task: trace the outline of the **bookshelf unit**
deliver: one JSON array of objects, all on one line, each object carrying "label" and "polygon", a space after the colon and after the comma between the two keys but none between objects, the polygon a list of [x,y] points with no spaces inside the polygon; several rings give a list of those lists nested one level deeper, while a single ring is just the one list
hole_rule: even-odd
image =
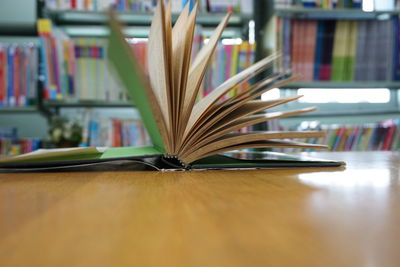
[{"label": "bookshelf unit", "polygon": [[[317,47],[322,45],[319,40],[320,36],[318,23],[325,21],[334,21],[335,24],[342,21],[355,22],[360,23],[363,21],[390,21],[395,16],[400,16],[400,10],[390,11],[378,11],[366,12],[359,9],[330,9],[308,8],[286,8],[275,10],[275,15],[282,20],[285,19],[289,20],[291,24],[289,32],[292,36],[290,38],[291,42],[289,47],[282,49],[289,49],[291,66],[294,67],[295,61],[294,57],[296,57],[295,53],[296,46],[292,45],[300,39],[294,40],[295,22],[307,21],[315,22],[316,32],[312,33],[306,32],[308,34],[313,34],[316,39],[314,45],[316,46],[309,47],[314,54],[312,63],[314,70],[319,67],[315,66],[322,63],[316,61],[318,49],[325,49]],[[383,88],[396,89],[400,88],[400,79],[394,81],[394,77],[390,80],[380,81],[376,80],[359,80],[337,81],[332,76],[330,80],[316,80],[314,76],[313,81],[302,81],[291,83],[283,88],[300,88]],[[365,39],[360,41],[360,24],[356,25],[355,42],[361,42],[365,40],[369,41],[380,36],[377,35],[367,37],[372,39]],[[353,61],[357,60],[357,50],[360,47],[354,47],[356,50],[351,56]],[[336,50],[332,51],[331,68],[334,64]],[[304,46],[298,49],[298,53],[304,53],[305,44],[300,44]],[[393,53],[400,53],[395,46],[399,43],[393,44]],[[331,41],[336,42],[337,31],[328,34],[335,34]],[[279,36],[276,38],[282,38],[282,43],[286,41],[284,36]],[[324,27],[321,34],[322,38],[325,36]],[[397,65],[388,70],[393,72]],[[393,37],[392,41],[395,43],[397,37]],[[398,31],[399,24],[391,27],[397,27]],[[335,30],[340,26],[335,25]],[[284,51],[285,56],[287,56],[287,51]],[[338,41],[349,41],[342,39]],[[343,53],[342,50],[337,53]],[[300,31],[298,27],[296,31]],[[361,65],[361,61],[357,62]],[[309,30],[306,27],[305,31]],[[345,32],[344,34],[350,34]],[[280,44],[283,46],[286,44]],[[334,42],[332,45],[335,46]]]},{"label": "bookshelf unit", "polygon": [[313,8],[309,8],[293,7],[291,8],[279,8],[275,9],[275,15],[278,16],[287,18],[306,19],[329,20],[333,19],[340,20],[348,19],[346,20],[355,20],[378,19],[384,19],[388,16],[396,15],[400,14],[400,10],[376,11],[369,11],[367,12],[357,8],[341,8],[331,9]]},{"label": "bookshelf unit", "polygon": [[[96,38],[100,39],[104,38],[108,35],[107,20],[107,13],[103,11],[69,10],[67,9],[52,9],[44,7],[41,14],[42,17],[50,19],[54,26],[59,29],[71,38],[79,39],[84,38]],[[122,22],[125,26],[123,30],[128,37],[141,38],[147,38],[153,14],[149,12],[115,11]],[[52,100],[47,100],[43,101],[43,105],[47,108],[58,111],[61,108],[84,107],[103,108],[112,107],[127,107],[130,103],[123,101],[112,101],[112,104],[98,100],[94,100],[72,101],[67,99],[62,101]],[[221,38],[240,38],[245,40],[249,39],[250,23],[253,19],[253,15],[247,14],[233,13],[229,21],[228,25]],[[225,13],[210,13],[200,12],[197,17],[197,24],[201,26],[202,35],[206,37],[211,35],[213,31],[225,15]],[[175,22],[179,14],[173,14],[173,22]]]},{"label": "bookshelf unit", "polygon": [[[360,9],[352,8],[345,9],[341,8],[335,9],[309,8],[291,7],[293,8],[280,8],[274,10],[274,15],[279,18],[283,19],[308,21],[313,20],[317,22],[329,20],[334,21],[340,21],[344,20],[351,21],[363,21],[367,20],[372,21],[377,21],[388,20],[395,16],[400,16],[400,10],[384,11],[376,11],[366,12]],[[355,88],[377,88],[400,89],[400,79],[398,80],[376,81],[371,80],[363,81],[357,81],[353,80],[349,81],[323,81],[319,80],[307,81],[296,81],[281,88],[283,89],[312,88],[334,88],[338,89]],[[293,55],[290,54],[290,64],[293,64]],[[290,53],[293,53],[293,45],[291,42],[290,47]],[[293,30],[291,27],[289,33],[293,35]],[[293,36],[291,36],[291,41],[293,41]],[[284,38],[279,36],[276,38]],[[276,34],[276,32],[271,34]]]},{"label": "bookshelf unit", "polygon": [[[107,16],[105,12],[95,11],[57,10],[44,9],[43,16],[50,19],[55,27],[56,27],[66,34],[70,38],[76,40],[76,43],[79,47],[79,40],[86,38],[100,39],[105,38],[108,34],[108,29],[105,25],[107,21]],[[101,109],[108,108],[113,112],[117,109],[122,110],[132,108],[132,104],[127,101],[113,101],[83,100],[73,101],[68,99],[60,101],[54,100],[44,100],[43,104],[46,108],[54,113],[61,114],[69,113],[80,108],[89,109],[96,109],[95,112],[102,113]],[[125,26],[123,30],[128,37],[139,38],[147,38],[153,15],[150,13],[142,13],[124,12],[116,11],[117,15]],[[244,14],[233,13],[221,38],[249,40],[250,30],[250,21],[253,20],[253,16]],[[201,26],[201,35],[206,38],[211,35],[226,14],[218,13],[199,13],[197,17],[197,24]],[[232,74],[234,67],[224,67],[222,72],[218,71],[218,79],[210,78],[212,72],[207,73],[205,77],[209,77],[209,85],[214,88],[217,83],[222,83],[219,79],[225,78]],[[111,124],[106,119],[99,119],[100,116],[92,115],[88,112],[86,118],[81,121],[89,121],[88,128],[93,127],[99,129],[105,124]],[[246,58],[246,62],[251,49],[255,49],[248,44],[246,54],[239,50],[239,45],[235,43],[230,45],[230,49],[231,53],[242,53]],[[93,136],[89,133],[84,144],[105,146],[99,142],[98,133]],[[217,49],[215,54],[216,64],[218,66],[222,53],[226,52],[222,44]],[[242,64],[233,64],[238,68],[234,72],[238,71],[246,66]],[[173,14],[173,23],[177,20],[179,14]],[[120,132],[117,127],[112,132]],[[143,63],[140,55],[138,60]],[[212,64],[211,69],[215,68],[215,64]],[[203,37],[199,41],[203,43]],[[123,119],[122,124],[126,123]],[[146,143],[146,137],[143,142]],[[239,55],[235,58],[239,59]]]},{"label": "bookshelf unit", "polygon": [[[369,90],[380,88],[390,90],[390,101],[386,103],[298,103],[292,105],[286,105],[284,109],[291,109],[309,106],[318,106],[320,111],[310,114],[305,114],[295,118],[282,119],[281,123],[286,128],[308,130],[317,128],[301,128],[300,122],[327,130],[329,136],[320,142],[330,145],[333,151],[366,150],[399,150],[400,128],[399,116],[400,112],[400,80],[393,74],[389,80],[376,80],[372,79],[366,80],[354,80],[355,75],[351,80],[333,80],[329,79],[319,80],[320,76],[315,76],[315,71],[313,78],[296,81],[281,88],[281,94],[288,95],[292,94],[299,89],[309,89],[310,93],[315,89],[322,93],[324,89],[336,89],[337,94],[346,93],[346,89],[358,89],[360,94]],[[267,36],[271,37],[275,42],[274,44],[268,43],[266,47],[269,53],[276,47],[282,48],[284,57],[281,67],[286,63],[285,68],[289,65],[291,70],[295,61],[292,53],[294,36],[293,31],[294,24],[300,21],[305,24],[313,21],[316,22],[316,29],[313,49],[314,55],[311,60],[316,60],[315,56],[317,52],[317,45],[324,44],[318,38],[318,28],[320,24],[325,24],[329,21],[335,21],[335,27],[337,22],[352,21],[358,25],[362,23],[390,22],[400,16],[400,10],[366,12],[357,8],[343,8],[333,9],[291,7],[274,9],[274,13],[267,25]],[[285,51],[283,38],[279,40],[279,34],[285,35],[275,28],[277,19],[290,21],[286,35],[291,42],[286,44]],[[397,28],[397,32],[393,31],[391,39],[394,43],[400,37],[399,24],[394,24],[393,29]],[[393,43],[393,55],[400,55],[400,50],[394,50],[397,47]],[[388,69],[390,74],[394,73],[394,68],[399,65],[393,65]],[[374,55],[379,59],[381,54],[372,51],[369,55]],[[304,36],[310,37],[310,31],[303,30]],[[357,49],[352,60],[356,61]],[[333,50],[330,64],[333,64]],[[356,138],[358,145],[353,145]],[[332,38],[333,46],[336,38]],[[268,7],[273,8],[272,2]],[[320,66],[313,66],[314,70]],[[322,31],[322,36],[327,32]],[[362,41],[369,40],[365,37]],[[380,49],[380,52],[388,50]],[[354,43],[356,50],[358,47]]]}]

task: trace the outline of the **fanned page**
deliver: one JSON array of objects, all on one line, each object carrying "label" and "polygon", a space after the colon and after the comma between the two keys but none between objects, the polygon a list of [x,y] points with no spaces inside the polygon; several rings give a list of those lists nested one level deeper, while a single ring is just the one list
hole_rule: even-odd
[{"label": "fanned page", "polygon": [[[218,42],[226,26],[231,15],[231,13],[228,13],[218,26],[211,37],[206,45],[201,49],[190,68],[187,86],[184,91],[184,94],[182,114],[183,114],[182,121],[180,128],[180,133],[179,137],[183,137],[185,134],[185,129],[191,128],[190,119],[189,119],[193,112],[193,107],[195,103],[196,98],[199,92],[200,87],[205,75],[208,64],[209,65],[216,48]],[[186,125],[188,118],[189,120],[189,125]]]},{"label": "fanned page", "polygon": [[[181,151],[182,150],[191,145],[204,135],[207,135],[207,133],[218,120],[223,120],[227,123],[232,121],[241,117],[234,117],[231,119],[225,116],[239,108],[240,106],[249,101],[260,96],[265,92],[273,88],[279,87],[293,80],[292,78],[287,79],[283,81],[276,82],[279,76],[274,76],[276,77],[266,79],[258,83],[253,86],[248,90],[237,98],[233,97],[224,101],[220,104],[217,104],[210,108],[207,113],[203,115],[203,117],[191,130],[187,136],[181,147]],[[265,105],[265,109],[275,107],[273,106],[280,105],[297,99],[300,97],[295,96],[271,103],[271,105]],[[243,116],[247,114],[242,114]]]},{"label": "fanned page", "polygon": [[[180,132],[180,125],[183,120],[182,112],[183,108],[183,101],[186,93],[186,89],[189,73],[189,68],[191,61],[192,45],[195,27],[195,22],[197,11],[197,3],[191,12],[189,12],[189,5],[186,6],[175,24],[172,31],[172,53],[173,57],[172,64],[172,83],[173,119],[173,136],[178,136]],[[173,153],[177,153],[176,149],[177,145],[175,145]]]},{"label": "fanned page", "polygon": [[150,30],[148,49],[148,71],[150,79],[150,83],[162,112],[162,115],[166,124],[167,129],[166,134],[168,137],[168,145],[166,145],[167,151],[169,153],[173,150],[171,149],[172,143],[171,130],[172,122],[171,100],[170,67],[171,65],[168,57],[169,55],[170,43],[166,43],[171,40],[166,32],[165,11],[163,1],[159,1],[155,12]]},{"label": "fanned page", "polygon": [[[280,139],[283,140],[278,143],[283,144],[285,140],[283,139],[304,138],[320,138],[325,136],[325,132],[317,132],[314,131],[310,132],[273,132],[251,133],[247,133],[243,134],[239,133],[235,133],[229,134],[223,137],[218,139],[207,145],[203,146],[196,150],[192,149],[185,154],[180,156],[182,161],[187,162],[192,162],[196,160],[200,159],[210,154],[210,152],[219,151],[218,153],[226,152],[232,150],[232,147],[250,148],[251,147],[246,145],[251,143],[260,147],[268,148],[269,147],[277,147],[272,145],[271,141],[275,142]],[[311,146],[307,145],[302,148],[307,148],[311,147],[316,148],[326,148],[326,146],[318,145],[313,145]],[[295,148],[296,147],[301,147],[301,145],[296,144]]]},{"label": "fanned page", "polygon": [[[278,53],[265,58],[230,78],[197,103],[196,99],[207,68],[210,64],[218,42],[230,18],[230,12],[224,17],[210,38],[208,43],[202,48],[192,63],[191,55],[197,9],[197,3],[191,12],[187,5],[172,28],[170,4],[164,8],[164,1],[158,1],[150,31],[148,53],[148,69],[151,91],[150,96],[154,95],[155,105],[150,101],[153,112],[163,123],[159,124],[159,130],[162,134],[167,156],[175,156],[186,164],[211,155],[236,149],[266,147],[325,148],[320,145],[299,143],[287,139],[312,138],[324,137],[324,132],[269,132],[237,133],[241,128],[250,126],[270,120],[293,116],[313,111],[316,108],[309,108],[282,112],[256,113],[296,100],[301,96],[294,96],[268,101],[256,100],[264,93],[273,88],[280,87],[294,80],[294,76],[283,80],[285,73],[276,73],[251,86],[232,97],[222,98],[268,68],[272,67],[275,61],[281,57]],[[147,114],[141,114],[145,119]],[[146,112],[142,108],[141,113]]]}]

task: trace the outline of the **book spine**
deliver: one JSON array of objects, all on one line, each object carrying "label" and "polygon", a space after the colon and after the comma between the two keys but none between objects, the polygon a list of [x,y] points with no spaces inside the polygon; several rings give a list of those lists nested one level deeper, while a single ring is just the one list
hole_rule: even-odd
[{"label": "book spine", "polygon": [[323,47],[324,35],[324,27],[325,23],[324,21],[320,21],[318,22],[317,31],[317,35],[316,48],[314,61],[313,78],[315,81],[319,80],[320,72],[322,65],[321,66],[322,60]]},{"label": "book spine", "polygon": [[7,106],[11,107],[15,107],[14,84],[15,75],[14,60],[15,48],[12,44],[8,49],[8,60],[7,58],[8,66],[8,75],[7,79],[8,83],[7,90]]},{"label": "book spine", "polygon": [[27,96],[29,88],[28,87],[29,82],[28,67],[27,56],[28,58],[27,47],[22,47],[20,61],[21,61],[20,66],[21,79],[20,82],[20,90],[19,99],[18,101],[20,106],[26,106],[27,104]]},{"label": "book spine", "polygon": [[308,47],[306,51],[307,51],[307,68],[306,66],[307,80],[309,82],[313,81],[314,74],[315,58],[316,51],[317,33],[317,21],[309,21],[308,25],[309,29],[309,32],[307,41],[307,45]]},{"label": "book spine", "polygon": [[5,47],[0,44],[0,107],[4,106],[5,93],[6,87],[6,71],[5,69],[7,68],[6,59],[6,52]]}]

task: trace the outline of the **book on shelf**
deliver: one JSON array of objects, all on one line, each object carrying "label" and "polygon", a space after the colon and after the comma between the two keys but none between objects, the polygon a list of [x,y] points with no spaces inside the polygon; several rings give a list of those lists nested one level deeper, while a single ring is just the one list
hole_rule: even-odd
[{"label": "book on shelf", "polygon": [[114,116],[110,117],[106,116],[103,114],[96,114],[96,112],[90,109],[84,111],[81,118],[82,124],[82,139],[81,146],[109,147],[144,146],[151,144],[150,138],[142,123],[139,119],[127,118],[119,118]]},{"label": "book on shelf", "polygon": [[394,82],[400,79],[400,68],[399,57],[400,53],[399,20],[397,15],[387,20],[311,20],[292,19],[277,17],[278,34],[276,48],[286,53],[281,64],[284,68],[291,69],[293,75],[301,76],[300,80],[307,82],[320,81],[345,82],[353,81],[360,82],[370,81],[385,82]]},{"label": "book on shelf", "polygon": [[[88,100],[122,102],[127,101],[127,94],[114,70],[110,65],[107,54],[109,44],[105,38],[70,38],[59,29],[52,27],[50,20],[40,20],[40,48],[42,59],[42,73],[45,78],[44,99],[49,100],[73,102],[78,102],[82,100]],[[201,97],[207,95],[209,91],[228,78],[254,63],[255,45],[240,39],[226,39],[231,42],[227,44],[220,42],[212,59],[213,62],[207,70],[201,91]],[[147,38],[129,38],[129,43],[140,65],[147,71]],[[205,37],[201,26],[196,24],[196,30],[193,41],[192,59],[196,56],[204,44]],[[250,86],[248,81],[243,87]]]},{"label": "book on shelf", "polygon": [[[305,122],[299,125],[296,130],[321,130],[326,132],[326,137],[318,139],[311,138],[303,139],[302,142],[312,143],[325,145],[329,147],[331,151],[400,151],[400,121],[398,120],[389,119],[381,122],[350,125],[341,125],[339,124],[325,125],[318,122]],[[275,151],[282,152],[304,151],[305,150],[281,149]],[[281,130],[285,129],[278,122],[279,126]],[[306,151],[315,151],[315,149],[306,149]]]},{"label": "book on shelf", "polygon": [[37,80],[38,57],[37,46],[29,43],[25,44],[8,44],[0,43],[0,107],[25,107],[33,104],[37,96]]},{"label": "book on shelf", "polygon": [[[290,8],[316,8],[331,9],[335,9],[339,8],[340,9],[347,8],[362,9],[362,0],[275,0],[274,2],[275,8],[279,9]],[[390,5],[384,4],[379,4],[382,8],[385,7],[385,10],[391,10]],[[388,0],[380,1],[378,2],[393,2],[393,0],[386,1]],[[377,2],[379,1],[374,1]]]},{"label": "book on shelf", "polygon": [[1,160],[1,168],[8,169],[27,170],[54,167],[64,167],[119,160],[129,160],[152,166],[156,169],[222,169],[315,166],[342,166],[342,162],[314,160],[291,159],[274,155],[275,160],[266,160],[264,154],[256,159],[252,156],[246,160],[231,151],[240,149],[285,147],[304,148],[326,148],[324,145],[296,142],[297,138],[317,138],[325,135],[322,131],[260,132],[241,133],[236,131],[244,127],[274,119],[311,112],[316,108],[309,108],[291,111],[256,114],[267,109],[297,100],[299,96],[288,97],[270,101],[254,100],[269,90],[292,81],[294,78],[283,78],[283,74],[273,74],[254,84],[238,94],[231,97],[224,97],[248,80],[272,65],[279,55],[268,56],[227,80],[198,102],[196,100],[208,65],[223,31],[227,24],[231,14],[227,14],[215,30],[209,41],[201,50],[192,63],[191,58],[192,42],[197,11],[197,5],[190,11],[187,5],[173,28],[171,24],[170,5],[164,6],[163,1],[159,1],[151,25],[148,48],[148,77],[138,64],[132,51],[121,32],[121,26],[111,12],[110,17],[109,56],[132,98],[135,102],[152,142],[152,146],[111,148],[99,149],[95,147],[39,152]]},{"label": "book on shelf", "polygon": [[0,156],[9,156],[18,155],[23,153],[27,153],[31,152],[40,148],[41,140],[38,138],[18,138],[17,128],[13,127],[0,126]]},{"label": "book on shelf", "polygon": [[[82,100],[94,100],[103,101],[122,102],[127,100],[127,96],[123,87],[113,69],[109,67],[107,56],[107,41],[101,38],[71,38],[55,27],[52,27],[50,19],[39,19],[38,26],[40,43],[41,73],[44,78],[43,99],[48,100],[78,102]],[[135,44],[135,48],[141,49],[142,44]],[[146,56],[145,54],[138,56],[139,60]],[[142,54],[146,52],[140,50]]]},{"label": "book on shelf", "polygon": [[[55,0],[46,0],[45,3],[46,8],[54,10],[73,10],[96,11],[103,11],[112,8],[117,11],[127,12],[154,12],[157,4],[158,0],[93,0],[89,1],[85,0],[65,0],[61,1]],[[229,11],[240,13],[249,14],[253,14],[253,1],[243,0],[169,0],[171,3],[171,10],[173,13],[177,13],[181,12],[186,4],[189,4],[191,9],[194,7],[195,2],[197,2],[199,11],[203,13],[209,12],[212,13],[221,13]]]}]

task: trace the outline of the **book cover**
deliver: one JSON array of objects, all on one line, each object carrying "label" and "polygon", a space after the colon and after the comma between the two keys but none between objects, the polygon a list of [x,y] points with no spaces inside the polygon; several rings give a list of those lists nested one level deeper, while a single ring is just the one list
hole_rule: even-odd
[{"label": "book cover", "polygon": [[354,80],[357,81],[365,81],[367,77],[366,77],[365,73],[366,71],[366,62],[368,59],[367,52],[368,54],[367,26],[368,27],[367,21],[359,21],[358,24],[357,38],[356,53],[355,59],[354,74]]},{"label": "book cover", "polygon": [[319,80],[322,81],[327,81],[331,80],[333,53],[335,35],[336,21],[331,20],[327,20],[326,22],[325,20],[325,33],[322,46],[322,52],[320,71],[319,76]]},{"label": "book cover", "polygon": [[7,76],[6,70],[7,66],[6,55],[7,51],[6,51],[5,47],[0,44],[0,107],[4,106],[5,105],[6,85],[6,74]]},{"label": "book cover", "polygon": [[317,30],[317,35],[315,51],[314,67],[313,72],[313,80],[315,81],[319,81],[323,53],[323,44],[325,33],[325,22],[323,21],[318,21]]}]

